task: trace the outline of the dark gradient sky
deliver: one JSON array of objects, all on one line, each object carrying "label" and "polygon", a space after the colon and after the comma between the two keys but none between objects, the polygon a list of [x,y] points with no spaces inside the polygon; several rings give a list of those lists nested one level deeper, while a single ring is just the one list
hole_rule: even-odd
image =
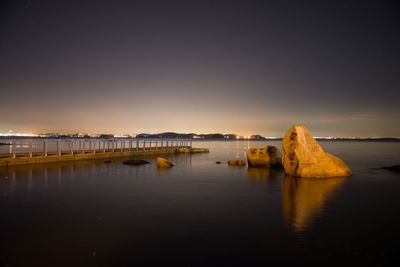
[{"label": "dark gradient sky", "polygon": [[94,132],[127,133],[174,131],[206,133],[213,132],[280,136],[294,123],[304,123],[315,135],[352,136],[400,136],[400,10],[395,1],[140,1],[14,1],[2,1],[0,15],[0,131],[67,132]]}]

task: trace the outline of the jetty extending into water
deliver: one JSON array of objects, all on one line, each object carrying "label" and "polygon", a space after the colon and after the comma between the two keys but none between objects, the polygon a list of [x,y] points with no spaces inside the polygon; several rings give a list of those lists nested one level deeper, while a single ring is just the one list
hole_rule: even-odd
[{"label": "jetty extending into water", "polygon": [[92,139],[61,139],[4,139],[0,141],[7,146],[0,155],[0,166],[7,166],[27,164],[44,163],[81,160],[96,159],[102,159],[157,154],[182,153],[194,153],[209,152],[209,150],[204,148],[192,148],[192,140],[188,139],[100,139],[96,138]]}]

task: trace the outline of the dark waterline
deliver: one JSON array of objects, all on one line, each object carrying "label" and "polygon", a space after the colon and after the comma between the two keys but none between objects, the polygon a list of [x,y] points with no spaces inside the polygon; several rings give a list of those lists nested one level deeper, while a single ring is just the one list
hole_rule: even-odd
[{"label": "dark waterline", "polygon": [[400,179],[399,174],[376,168],[398,164],[400,157],[400,144],[375,142],[320,142],[326,150],[344,159],[354,172],[352,177],[321,180],[286,177],[282,171],[262,169],[228,167],[225,160],[237,158],[245,159],[244,149],[269,144],[280,146],[280,142],[201,142],[198,146],[210,148],[210,154],[182,155],[172,155],[168,158],[176,164],[174,168],[166,170],[157,170],[152,157],[144,158],[152,163],[144,166],[127,166],[122,164],[123,159],[113,160],[110,164],[103,161],[87,161],[67,163],[0,168],[0,209],[2,219],[0,223],[0,266],[75,266],[172,264],[188,266],[278,264],[303,265],[395,265],[398,260],[396,246],[400,236],[400,216],[396,206],[400,201]]}]

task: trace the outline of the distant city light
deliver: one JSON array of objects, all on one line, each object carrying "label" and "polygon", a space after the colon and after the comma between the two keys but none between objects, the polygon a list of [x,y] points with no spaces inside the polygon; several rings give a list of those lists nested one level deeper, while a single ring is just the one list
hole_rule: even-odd
[{"label": "distant city light", "polygon": [[0,132],[0,136],[3,137],[13,137],[11,136],[20,137],[35,137],[39,136],[37,134],[29,133],[22,133],[14,132],[11,130],[8,132]]}]

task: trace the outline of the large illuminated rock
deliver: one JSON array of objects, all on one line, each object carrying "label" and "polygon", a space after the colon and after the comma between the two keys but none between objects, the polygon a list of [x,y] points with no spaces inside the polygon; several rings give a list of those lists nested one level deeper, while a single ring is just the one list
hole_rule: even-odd
[{"label": "large illuminated rock", "polygon": [[257,167],[280,167],[282,166],[281,162],[281,158],[278,157],[278,151],[276,147],[274,146],[267,146],[264,148],[252,148],[248,149],[246,153],[249,167],[250,166]]},{"label": "large illuminated rock", "polygon": [[295,125],[288,130],[283,139],[282,146],[283,144],[283,154],[282,161],[286,175],[301,177],[314,177],[323,178],[327,177],[350,176],[352,172],[342,160],[324,151],[312,136],[310,132],[302,125]]}]

